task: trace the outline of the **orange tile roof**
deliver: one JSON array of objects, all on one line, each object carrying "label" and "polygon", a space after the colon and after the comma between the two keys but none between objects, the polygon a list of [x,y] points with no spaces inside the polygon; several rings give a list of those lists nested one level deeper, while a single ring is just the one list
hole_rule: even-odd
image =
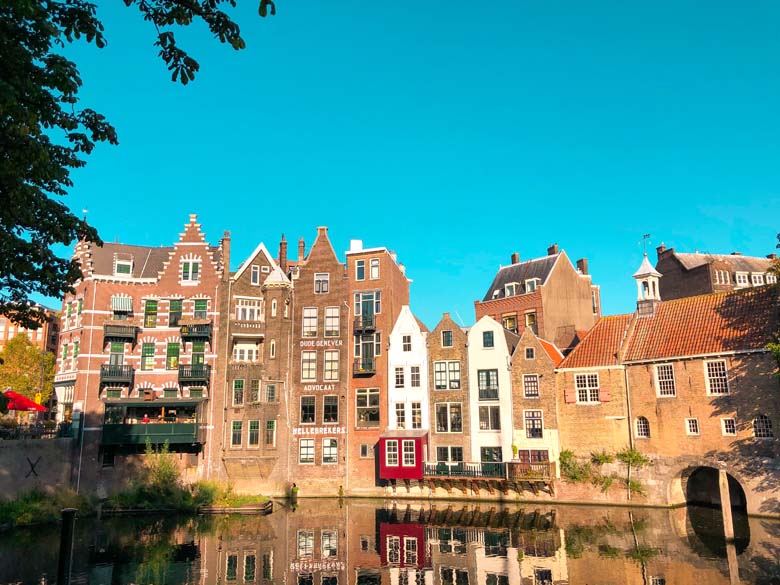
[{"label": "orange tile roof", "polygon": [[627,345],[624,361],[636,361],[759,349],[772,340],[772,333],[778,331],[778,311],[780,307],[776,290],[772,285],[754,288],[702,295],[662,302],[653,316],[636,319],[636,324]]},{"label": "orange tile roof", "polygon": [[563,354],[560,351],[554,344],[545,340],[538,338],[539,343],[540,343],[547,354],[553,362],[554,366],[557,367],[561,362],[564,358]]},{"label": "orange tile roof", "polygon": [[602,317],[560,364],[560,368],[585,368],[589,367],[617,365],[618,361],[617,354],[622,344],[633,315],[629,314]]}]

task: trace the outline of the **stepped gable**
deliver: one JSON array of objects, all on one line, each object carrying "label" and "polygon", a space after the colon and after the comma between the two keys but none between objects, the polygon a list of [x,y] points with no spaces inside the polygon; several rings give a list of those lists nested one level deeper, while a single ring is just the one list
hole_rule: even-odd
[{"label": "stepped gable", "polygon": [[559,365],[560,368],[582,368],[618,365],[619,361],[618,354],[624,340],[633,316],[632,314],[620,314],[622,315],[609,316],[601,318],[585,337]]},{"label": "stepped gable", "polygon": [[[201,269],[201,280],[206,274],[205,266],[209,263],[214,273],[221,274],[222,268],[219,248],[211,246],[205,241],[205,235],[201,230],[201,224],[197,223],[197,214],[189,214],[189,221],[184,227],[184,231],[179,236],[179,241],[173,244],[173,248],[167,248],[168,256],[157,274],[159,280],[163,277],[174,258],[178,256],[181,260],[198,259],[202,262]],[[178,277],[178,266],[174,273]],[[201,256],[205,253],[206,257]]]},{"label": "stepped gable", "polygon": [[655,314],[649,317],[638,319],[629,339],[624,357],[624,361],[638,361],[761,349],[773,339],[773,334],[778,329],[778,299],[776,287],[766,286],[697,296],[661,302]]}]

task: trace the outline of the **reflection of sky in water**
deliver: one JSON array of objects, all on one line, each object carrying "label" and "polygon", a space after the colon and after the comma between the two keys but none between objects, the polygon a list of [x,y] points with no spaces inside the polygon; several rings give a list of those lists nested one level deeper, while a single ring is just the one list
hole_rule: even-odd
[{"label": "reflection of sky in water", "polygon": [[[124,518],[79,520],[73,558],[74,583],[107,584],[181,584],[282,583],[301,585],[377,584],[402,585],[496,585],[593,583],[702,584],[731,583],[737,569],[742,583],[779,583],[780,573],[780,522],[736,515],[736,544],[729,552],[722,536],[722,522],[716,509],[698,508],[668,510],[528,505],[503,507],[497,504],[409,502],[355,501],[303,500],[295,511],[281,505],[268,517]],[[53,582],[56,570],[59,533],[55,528],[35,528],[0,535],[0,584]]]}]

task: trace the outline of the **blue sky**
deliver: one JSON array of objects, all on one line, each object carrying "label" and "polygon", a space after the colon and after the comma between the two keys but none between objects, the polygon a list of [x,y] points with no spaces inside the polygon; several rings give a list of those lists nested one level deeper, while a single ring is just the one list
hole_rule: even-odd
[{"label": "blue sky", "polygon": [[109,43],[106,49],[74,44],[67,53],[79,64],[83,80],[82,105],[103,112],[117,128],[121,145],[96,148],[86,168],[74,173],[75,186],[65,201],[76,211],[86,208],[105,241],[170,246],[191,213],[197,213],[209,240],[216,243],[225,229],[233,233],[233,269],[262,241],[274,252],[284,231],[293,251],[300,235],[310,245],[320,224],[329,226],[331,239],[342,256],[351,238],[395,250],[412,280],[412,309],[432,328],[444,310],[459,314],[466,324],[474,320],[473,301],[482,297],[497,269],[515,250],[525,259],[545,254],[547,246],[556,241],[572,259],[588,257],[594,282],[601,285],[605,315],[634,310],[635,288],[630,276],[641,261],[641,235],[652,233],[652,248],[662,242],[679,250],[764,255],[773,251],[780,225],[780,35],[780,2],[530,2],[399,2],[277,0],[277,16],[259,19],[256,0],[242,3],[235,12],[248,46],[238,53],[214,40],[202,26],[178,34],[179,41],[201,64],[200,74],[187,88],[173,83],[153,47],[154,31],[119,0],[98,7]]}]

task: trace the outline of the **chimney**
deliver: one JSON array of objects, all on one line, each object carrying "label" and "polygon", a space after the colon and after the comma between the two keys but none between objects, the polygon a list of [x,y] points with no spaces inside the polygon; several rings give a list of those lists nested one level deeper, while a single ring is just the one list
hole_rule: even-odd
[{"label": "chimney", "polygon": [[737,251],[731,253],[732,256],[742,256],[742,253]]},{"label": "chimney", "polygon": [[279,254],[278,263],[283,273],[287,274],[287,242],[284,234],[282,234],[280,243],[279,248]]},{"label": "chimney", "polygon": [[548,256],[551,255],[555,255],[559,253],[559,248],[557,243],[553,243],[552,245],[547,248],[547,252]]},{"label": "chimney", "polygon": [[515,252],[516,253],[512,253],[511,258],[511,264],[518,264],[520,260],[519,259],[519,253]]},{"label": "chimney", "polygon": [[230,231],[224,231],[222,241],[221,239],[222,265],[223,269],[222,278],[223,281],[228,281],[230,277],[230,252],[231,236]]},{"label": "chimney", "polygon": [[581,274],[586,275],[588,274],[588,261],[586,258],[582,258],[578,260],[577,259],[576,264],[577,268]]},{"label": "chimney", "polygon": [[358,252],[362,250],[363,246],[363,241],[358,239],[354,239],[350,240],[350,246],[349,251],[352,252]]},{"label": "chimney", "polygon": [[766,258],[770,260],[776,260],[778,256],[777,255],[776,253],[771,253],[767,255]]},{"label": "chimney", "polygon": [[662,242],[656,249],[657,256],[657,260],[658,260],[665,254],[666,250],[666,246]]},{"label": "chimney", "polygon": [[298,262],[302,262],[305,258],[305,244],[304,239],[302,236],[299,240],[298,245]]},{"label": "chimney", "polygon": [[327,236],[328,228],[325,226],[319,226],[317,229],[318,237],[321,236]]}]

